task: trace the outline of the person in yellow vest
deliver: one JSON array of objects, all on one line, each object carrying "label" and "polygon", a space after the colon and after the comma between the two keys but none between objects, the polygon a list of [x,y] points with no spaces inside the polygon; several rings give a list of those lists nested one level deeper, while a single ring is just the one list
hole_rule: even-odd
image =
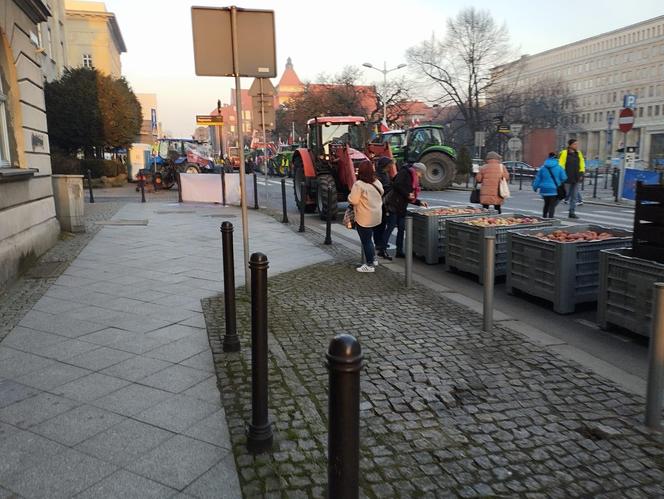
[{"label": "person in yellow vest", "polygon": [[562,150],[559,155],[558,161],[560,166],[565,169],[567,175],[567,179],[566,183],[569,184],[568,194],[569,202],[569,218],[575,219],[579,217],[575,214],[575,210],[577,203],[577,195],[579,183],[581,182],[585,173],[585,161],[581,151],[578,150],[578,141],[575,139],[569,139],[567,148]]}]

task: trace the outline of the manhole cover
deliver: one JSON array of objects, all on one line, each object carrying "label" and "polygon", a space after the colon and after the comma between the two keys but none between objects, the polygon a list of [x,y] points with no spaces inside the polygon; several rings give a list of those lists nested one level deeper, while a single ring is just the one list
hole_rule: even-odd
[{"label": "manhole cover", "polygon": [[64,261],[55,261],[51,262],[41,262],[36,264],[25,273],[25,277],[35,279],[53,278],[59,276],[64,271],[67,266],[68,262]]},{"label": "manhole cover", "polygon": [[95,222],[96,225],[121,226],[145,226],[148,224],[148,220],[131,220],[122,219],[118,220],[114,220],[100,221]]},{"label": "manhole cover", "polygon": [[160,214],[192,214],[197,213],[193,210],[157,210],[159,211],[155,211],[155,213]]},{"label": "manhole cover", "polygon": [[237,218],[237,216],[235,215],[216,214],[215,214],[211,214],[207,215],[203,215],[206,217],[215,218]]}]

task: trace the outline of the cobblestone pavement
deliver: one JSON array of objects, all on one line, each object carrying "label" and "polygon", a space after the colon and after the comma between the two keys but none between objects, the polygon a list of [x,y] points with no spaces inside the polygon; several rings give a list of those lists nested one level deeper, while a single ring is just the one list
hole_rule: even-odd
[{"label": "cobblestone pavement", "polygon": [[[123,202],[98,202],[93,204],[85,203],[85,218],[86,232],[77,234],[62,233],[56,245],[43,255],[27,273],[16,280],[4,293],[0,294],[0,341],[8,334],[37,302],[60,275],[102,227],[94,222],[110,219],[124,204]],[[54,264],[40,267],[39,264]],[[39,268],[44,269],[43,273],[39,273]]]},{"label": "cobblestone pavement", "polygon": [[[269,282],[270,384],[270,409],[275,435],[274,452],[254,457],[246,451],[245,427],[251,411],[250,313],[248,297],[238,295],[238,329],[244,349],[238,354],[221,353],[219,334],[223,336],[223,297],[205,300],[203,306],[243,492],[246,497],[323,497],[326,489],[327,423],[327,372],[323,364],[330,338],[344,331],[359,338],[366,360],[361,380],[361,494],[366,497],[508,497],[664,497],[664,435],[649,432],[642,425],[644,398],[627,394],[586,369],[562,359],[499,325],[490,335],[480,331],[482,317],[418,285],[407,291],[402,288],[402,277],[380,266],[375,274],[357,274],[353,255],[334,245],[335,260],[272,277]],[[319,235],[307,233],[307,237],[322,240]]]}]

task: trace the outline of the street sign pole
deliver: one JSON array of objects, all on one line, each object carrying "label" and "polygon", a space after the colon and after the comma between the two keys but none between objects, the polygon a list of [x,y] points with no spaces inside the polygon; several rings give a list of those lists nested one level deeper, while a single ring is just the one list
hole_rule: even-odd
[{"label": "street sign pole", "polygon": [[266,190],[266,197],[268,194],[267,188],[268,182],[268,175],[267,152],[267,147],[265,125],[264,99],[263,84],[263,78],[259,78],[260,86],[261,112],[261,122],[263,139],[264,151],[264,162],[265,172],[264,179]]},{"label": "street sign pole", "polygon": [[618,122],[620,131],[622,131],[624,135],[623,146],[623,155],[619,172],[618,189],[616,196],[616,202],[620,202],[622,199],[622,193],[624,185],[624,180],[626,164],[627,146],[627,134],[632,129],[634,122],[634,113],[631,108],[627,108],[622,109],[619,115],[619,120]]},{"label": "street sign pole", "polygon": [[245,287],[247,291],[250,289],[249,259],[248,218],[246,188],[244,147],[242,135],[242,115],[241,84],[239,69],[238,58],[237,19],[237,7],[231,5],[230,9],[231,17],[231,29],[233,64],[233,71],[235,79],[236,111],[236,120],[238,135],[239,167],[240,185],[241,215],[243,234],[243,256]]}]

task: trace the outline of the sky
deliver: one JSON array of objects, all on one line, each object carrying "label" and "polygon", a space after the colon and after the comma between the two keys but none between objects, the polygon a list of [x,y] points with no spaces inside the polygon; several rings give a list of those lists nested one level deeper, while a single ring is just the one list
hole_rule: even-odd
[{"label": "sky", "polygon": [[[510,35],[510,40],[517,54],[533,54],[664,14],[662,0],[639,0],[633,3],[614,0],[561,0],[554,2],[476,0],[472,2],[452,0],[380,0],[376,1],[348,0],[323,1],[315,0],[255,0],[245,3],[237,3],[238,7],[275,10],[277,55],[277,83],[288,57],[292,58],[294,68],[302,81],[314,81],[322,72],[333,76],[349,64],[362,69],[361,83],[382,83],[382,73],[361,66],[365,61],[380,67],[386,62],[388,69],[404,63],[406,50],[433,36],[444,37],[446,20],[468,6],[488,11],[499,24],[505,23]],[[157,93],[159,117],[163,130],[174,136],[190,136],[195,128],[195,114],[208,114],[216,106],[217,99],[229,104],[234,79],[222,77],[199,77],[195,75],[191,21],[191,5],[225,7],[232,5],[218,0],[197,0],[195,4],[182,0],[105,0],[107,10],[115,13],[128,51],[122,55],[122,71],[136,93]],[[391,74],[409,76],[407,67]],[[243,79],[241,88],[248,88],[252,79]]]}]

